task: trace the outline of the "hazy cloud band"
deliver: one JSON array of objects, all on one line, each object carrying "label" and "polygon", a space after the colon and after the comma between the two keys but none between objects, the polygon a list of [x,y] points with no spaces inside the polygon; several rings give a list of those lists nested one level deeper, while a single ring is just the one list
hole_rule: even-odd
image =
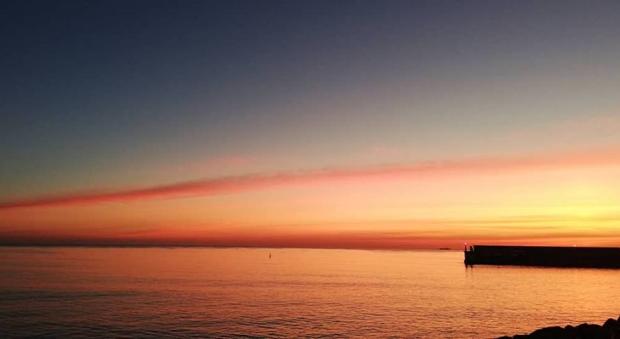
[{"label": "hazy cloud band", "polygon": [[593,166],[607,166],[620,165],[620,148],[582,152],[531,155],[526,156],[476,158],[474,159],[428,162],[370,167],[300,171],[214,178],[181,182],[135,189],[126,189],[85,192],[52,196],[35,197],[26,199],[7,201],[0,203],[0,209],[7,209],[93,203],[115,201],[125,201],[161,198],[216,195],[224,193],[246,191],[275,186],[349,179],[362,179],[376,177],[399,177],[412,179],[453,173],[462,174],[478,174],[517,171],[524,171],[571,168]]}]

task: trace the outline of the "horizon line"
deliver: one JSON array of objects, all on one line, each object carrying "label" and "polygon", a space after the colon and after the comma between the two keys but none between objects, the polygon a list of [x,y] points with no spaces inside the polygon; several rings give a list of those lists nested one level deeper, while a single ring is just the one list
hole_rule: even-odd
[{"label": "horizon line", "polygon": [[[169,245],[163,244],[150,244],[144,243],[132,244],[112,243],[108,244],[102,243],[95,243],[91,244],[83,243],[34,243],[30,244],[26,243],[0,243],[0,248],[98,248],[160,248],[164,249],[185,248],[238,249],[304,249],[327,250],[353,250],[376,251],[464,251],[466,248],[460,249],[442,246],[434,247],[413,247],[409,248],[397,247],[332,247],[310,246],[288,246],[234,245],[183,244],[173,244]],[[537,247],[568,248],[620,248],[620,246],[583,246],[575,245],[571,246],[561,245],[538,245],[494,244],[473,244],[464,244],[465,247],[476,246]]]},{"label": "horizon line", "polygon": [[332,250],[353,250],[376,251],[441,251],[463,251],[463,249],[457,249],[449,247],[434,247],[388,248],[343,247],[297,246],[275,246],[269,247],[257,245],[256,246],[248,245],[220,245],[186,244],[164,245],[166,244],[86,244],[82,243],[68,244],[56,244],[52,243],[48,244],[42,243],[25,244],[13,243],[0,243],[0,248],[137,248],[160,248],[164,249],[185,248],[239,249],[287,249]]}]

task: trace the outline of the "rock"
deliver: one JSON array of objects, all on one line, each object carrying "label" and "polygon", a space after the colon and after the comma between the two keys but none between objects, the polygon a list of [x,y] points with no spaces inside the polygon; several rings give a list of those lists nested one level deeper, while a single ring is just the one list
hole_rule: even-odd
[{"label": "rock", "polygon": [[601,326],[592,324],[582,324],[577,326],[577,330],[578,334],[581,338],[596,339],[610,339],[611,337],[610,332],[605,329]]},{"label": "rock", "polygon": [[553,326],[555,327],[548,327],[536,330],[529,335],[529,338],[536,339],[563,339],[565,338],[564,333],[565,335],[565,332],[563,328],[558,326]]},{"label": "rock", "polygon": [[524,338],[535,339],[620,339],[620,316],[618,320],[610,318],[603,325],[587,324],[588,323],[581,324],[575,327],[569,325],[563,328],[558,326],[548,327],[536,330],[528,335],[516,335],[512,337],[506,336],[499,338],[502,339],[520,339]]},{"label": "rock", "polygon": [[568,338],[575,339],[579,338],[577,329],[574,327],[570,325],[569,325],[564,328],[564,329],[566,333],[566,337]]},{"label": "rock", "polygon": [[620,330],[620,322],[614,319],[610,318],[604,323],[603,327],[612,330]]},{"label": "rock", "polygon": [[597,325],[589,324],[582,324],[577,327],[577,332],[580,338],[603,339],[607,339],[611,338],[610,332],[606,329],[601,326]]}]

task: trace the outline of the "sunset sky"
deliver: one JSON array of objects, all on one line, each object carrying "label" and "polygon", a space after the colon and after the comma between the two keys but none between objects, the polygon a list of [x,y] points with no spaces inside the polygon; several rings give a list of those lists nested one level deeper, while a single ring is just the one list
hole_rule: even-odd
[{"label": "sunset sky", "polygon": [[620,2],[614,1],[34,1],[0,2],[0,244],[195,245],[404,249],[413,248],[462,247],[464,243],[491,243],[620,246]]}]

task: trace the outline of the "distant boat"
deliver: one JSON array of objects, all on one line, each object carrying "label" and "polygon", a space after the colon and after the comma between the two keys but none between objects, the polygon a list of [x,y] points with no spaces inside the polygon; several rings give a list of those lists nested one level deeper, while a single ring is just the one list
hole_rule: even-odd
[{"label": "distant boat", "polygon": [[620,248],[600,247],[560,247],[538,246],[503,246],[481,245],[474,245],[465,250],[465,265],[506,265],[529,266],[566,267],[599,268],[620,268]]},{"label": "distant boat", "polygon": [[269,254],[268,258],[271,259],[272,255],[270,251]]},{"label": "distant boat", "polygon": [[443,247],[439,248],[439,250],[451,250],[451,248],[446,247]]}]

